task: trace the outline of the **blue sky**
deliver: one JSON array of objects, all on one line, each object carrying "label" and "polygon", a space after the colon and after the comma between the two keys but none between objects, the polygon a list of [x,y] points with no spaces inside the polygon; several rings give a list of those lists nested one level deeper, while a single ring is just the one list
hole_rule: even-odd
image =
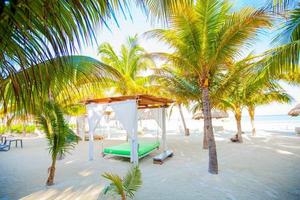
[{"label": "blue sky", "polygon": [[[161,24],[151,24],[150,22],[142,11],[131,4],[131,13],[133,20],[130,19],[128,15],[126,20],[122,14],[117,15],[119,26],[119,28],[112,19],[109,23],[110,30],[105,27],[100,27],[96,30],[95,34],[97,38],[99,44],[103,42],[107,42],[111,43],[114,48],[118,49],[121,44],[125,42],[128,36],[132,36],[136,34],[141,35],[145,32],[152,29],[161,27]],[[285,114],[298,102],[300,102],[300,88],[295,86],[290,86],[283,83],[282,85],[287,91],[295,100],[292,104],[288,105],[284,105],[275,103],[266,106],[262,106],[257,109],[257,114],[261,115],[270,114]],[[257,41],[252,50],[256,53],[262,52],[270,47],[270,43],[272,38],[274,34],[270,31],[260,36]],[[164,45],[158,42],[154,39],[147,39],[140,36],[140,42],[143,47],[149,52],[162,51],[168,51],[168,48]],[[232,0],[234,7],[232,8],[238,10],[245,6],[258,7],[264,6],[268,0]],[[97,44],[92,44],[94,45],[87,46],[81,50],[81,54],[97,58]]]}]

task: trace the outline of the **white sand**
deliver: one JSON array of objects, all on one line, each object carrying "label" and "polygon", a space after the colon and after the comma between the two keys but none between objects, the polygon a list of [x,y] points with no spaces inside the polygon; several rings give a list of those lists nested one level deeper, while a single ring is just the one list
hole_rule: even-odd
[{"label": "white sand", "polygon": [[[300,137],[292,134],[258,132],[262,136],[254,138],[248,135],[244,135],[244,144],[236,144],[228,142],[229,133],[216,134],[219,165],[219,175],[210,175],[207,171],[208,160],[207,151],[202,150],[202,138],[198,136],[168,136],[168,144],[170,149],[174,150],[175,156],[167,161],[162,165],[153,165],[151,157],[159,153],[156,151],[140,161],[143,179],[143,185],[136,195],[136,199],[144,200],[207,199],[221,199],[244,200],[248,199],[263,200],[273,199],[284,200],[300,199]],[[10,152],[0,152],[0,199],[37,199],[41,200],[48,199],[82,199],[86,200],[98,198],[100,192],[107,183],[100,175],[109,171],[124,175],[131,163],[118,159],[110,158],[101,158],[100,153],[100,143],[96,142],[95,161],[88,161],[87,142],[82,142],[78,145],[73,153],[57,163],[57,170],[54,186],[46,187],[47,169],[50,163],[50,157],[47,151],[46,139],[30,139],[24,141],[24,149],[12,147]],[[119,143],[122,141],[106,141],[105,146]]]}]

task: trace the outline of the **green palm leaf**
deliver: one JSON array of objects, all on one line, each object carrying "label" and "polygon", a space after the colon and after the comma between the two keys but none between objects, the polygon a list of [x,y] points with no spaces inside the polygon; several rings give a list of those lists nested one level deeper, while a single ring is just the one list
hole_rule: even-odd
[{"label": "green palm leaf", "polygon": [[128,198],[132,198],[134,197],[134,193],[141,187],[142,183],[141,176],[141,172],[138,166],[135,166],[128,172],[124,178],[123,182],[124,186],[124,190],[126,191],[126,196],[130,197]]}]

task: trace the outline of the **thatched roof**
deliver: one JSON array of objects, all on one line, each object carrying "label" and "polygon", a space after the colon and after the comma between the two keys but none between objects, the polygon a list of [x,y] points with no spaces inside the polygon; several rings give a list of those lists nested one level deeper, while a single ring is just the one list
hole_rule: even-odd
[{"label": "thatched roof", "polygon": [[288,114],[292,116],[298,116],[300,113],[300,104],[297,104],[294,108],[290,110]]},{"label": "thatched roof", "polygon": [[[220,119],[221,118],[228,118],[229,116],[227,112],[218,110],[212,110],[212,118]],[[197,120],[205,118],[204,117],[202,112],[198,112],[194,114],[193,119]]]}]

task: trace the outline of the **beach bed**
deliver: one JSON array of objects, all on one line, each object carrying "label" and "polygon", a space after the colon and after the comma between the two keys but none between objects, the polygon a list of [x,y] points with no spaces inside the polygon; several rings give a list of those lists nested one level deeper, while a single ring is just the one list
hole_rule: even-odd
[{"label": "beach bed", "polygon": [[[124,157],[130,157],[130,145],[127,141],[127,143],[122,143],[122,144],[110,147],[104,148],[103,152],[103,155],[107,155],[107,154]],[[156,149],[158,149],[160,144],[158,141],[141,141],[139,142],[138,151],[138,157],[141,158],[148,155],[149,154]]]}]

